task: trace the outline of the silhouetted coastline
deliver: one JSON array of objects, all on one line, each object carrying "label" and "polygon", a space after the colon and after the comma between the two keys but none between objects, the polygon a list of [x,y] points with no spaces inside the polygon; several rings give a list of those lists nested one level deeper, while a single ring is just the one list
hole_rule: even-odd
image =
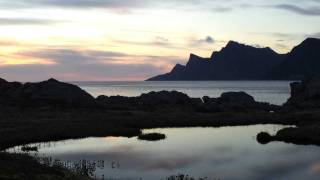
[{"label": "silhouetted coastline", "polygon": [[297,127],[281,129],[275,136],[264,134],[258,136],[258,140],[263,143],[267,143],[271,141],[281,141],[298,144],[312,144],[319,145],[320,140],[319,136],[320,100],[320,77],[316,75],[306,78],[301,82],[291,83],[291,98],[282,106],[278,106],[267,103],[257,102],[249,95],[244,92],[227,92],[216,98],[205,97],[199,98],[191,98],[181,92],[171,91],[152,92],[135,97],[111,96],[113,97],[101,96],[94,98],[86,92],[74,85],[60,82],[54,79],[38,83],[26,83],[8,82],[2,79],[0,81],[0,111],[1,125],[0,129],[1,135],[0,139],[1,149],[5,149],[14,146],[36,142],[40,142],[89,137],[119,136],[130,137],[141,135],[141,129],[171,127],[210,127],[233,126],[263,124],[274,124],[293,125]]}]

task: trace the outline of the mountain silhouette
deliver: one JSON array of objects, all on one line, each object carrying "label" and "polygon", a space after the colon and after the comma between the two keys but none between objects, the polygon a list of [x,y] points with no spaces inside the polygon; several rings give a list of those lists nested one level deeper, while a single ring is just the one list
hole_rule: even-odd
[{"label": "mountain silhouette", "polygon": [[254,47],[233,41],[229,41],[227,45],[218,52],[213,52],[211,58],[203,58],[193,54],[191,54],[188,62],[185,66],[178,64],[168,73],[150,78],[148,81],[161,81],[196,80],[255,80],[278,79],[298,79],[301,77],[310,73],[320,73],[320,60],[318,63],[317,59],[320,59],[320,40],[316,39],[308,38],[295,48],[289,54],[278,54],[269,47],[263,48]]},{"label": "mountain silhouette", "polygon": [[281,64],[270,71],[267,75],[267,79],[283,79],[292,80],[301,79],[305,76],[312,74],[320,74],[320,39],[308,38],[301,43],[297,46],[293,48],[291,52],[287,54],[285,60]]}]

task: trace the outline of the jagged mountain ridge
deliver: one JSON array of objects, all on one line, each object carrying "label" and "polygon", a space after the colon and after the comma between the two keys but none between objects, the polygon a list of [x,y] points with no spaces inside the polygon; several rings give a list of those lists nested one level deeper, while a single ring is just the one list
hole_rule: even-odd
[{"label": "jagged mountain ridge", "polygon": [[[190,80],[258,80],[281,79],[297,79],[307,74],[320,72],[320,64],[316,59],[320,59],[320,45],[319,47],[320,39],[309,38],[297,46],[288,54],[278,54],[270,48],[259,48],[246,45],[233,41],[231,41],[223,48],[218,52],[213,52],[211,58],[203,58],[193,54],[191,54],[188,62],[185,66],[178,64],[173,68],[171,72],[148,79],[150,81],[167,81]],[[302,67],[308,67],[303,70],[298,70]],[[296,71],[300,74],[295,75]]]}]

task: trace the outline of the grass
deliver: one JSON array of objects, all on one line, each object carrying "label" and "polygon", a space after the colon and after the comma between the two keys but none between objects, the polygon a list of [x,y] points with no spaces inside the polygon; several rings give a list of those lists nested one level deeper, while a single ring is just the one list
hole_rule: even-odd
[{"label": "grass", "polygon": [[21,146],[21,151],[26,152],[34,151],[38,151],[38,147],[24,146],[22,148]]},{"label": "grass", "polygon": [[60,166],[54,166],[50,167],[46,165],[41,164],[34,158],[25,154],[11,154],[2,152],[0,155],[0,179],[3,180],[75,180],[73,179],[82,180],[90,180],[90,178],[86,176],[76,174]]}]

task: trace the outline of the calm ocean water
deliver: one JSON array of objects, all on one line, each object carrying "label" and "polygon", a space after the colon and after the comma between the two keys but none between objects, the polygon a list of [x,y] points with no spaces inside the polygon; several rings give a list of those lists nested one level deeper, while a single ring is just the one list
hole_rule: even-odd
[{"label": "calm ocean water", "polygon": [[115,95],[128,96],[138,96],[144,93],[152,91],[170,90],[174,90],[186,93],[191,97],[202,97],[204,96],[217,97],[221,95],[221,93],[229,91],[243,91],[253,96],[256,100],[280,105],[284,103],[289,98],[290,94],[290,81],[179,81],[177,82],[72,82],[79,86],[94,96],[103,95],[111,96]]}]

